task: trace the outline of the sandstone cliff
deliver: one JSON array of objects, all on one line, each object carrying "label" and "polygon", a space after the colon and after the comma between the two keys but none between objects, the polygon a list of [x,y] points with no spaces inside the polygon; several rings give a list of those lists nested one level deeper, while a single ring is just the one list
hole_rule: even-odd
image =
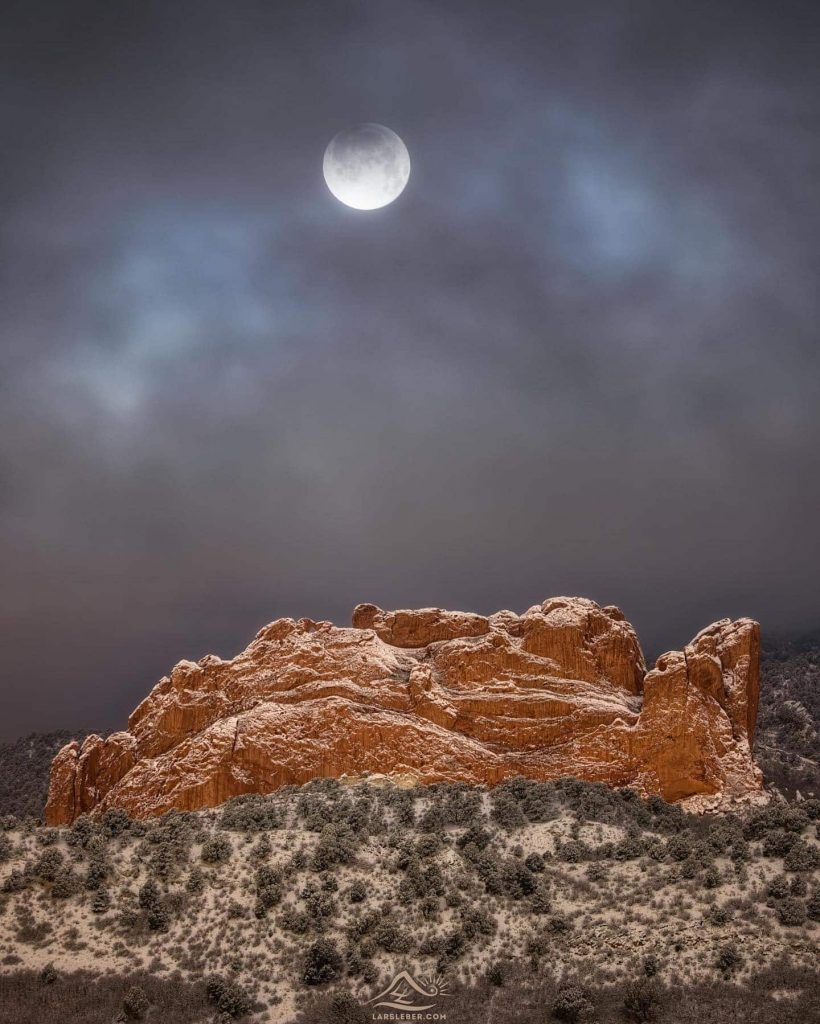
[{"label": "sandstone cliff", "polygon": [[355,608],[352,629],[309,620],[280,619],[261,630],[249,647],[230,662],[213,656],[179,663],[132,713],[127,731],[67,744],[53,760],[46,816],[50,824],[66,824],[81,814],[119,806],[137,818],[158,815],[168,810],[208,808],[239,794],[261,792],[323,776],[406,773],[428,783],[449,780],[493,784],[515,774],[539,780],[571,775],[677,800],[699,794],[743,795],[760,788],[762,779],[750,753],[758,702],[759,626],[749,619],[719,621],[701,632],[683,651],[664,654],[647,673],[637,635],[619,610],[579,598],[552,598],[520,615],[504,610],[488,617],[433,609],[387,612],[369,604]]}]

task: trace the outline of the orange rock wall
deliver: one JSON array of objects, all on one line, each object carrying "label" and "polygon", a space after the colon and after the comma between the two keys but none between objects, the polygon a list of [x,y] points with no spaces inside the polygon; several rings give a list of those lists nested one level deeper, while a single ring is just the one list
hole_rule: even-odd
[{"label": "orange rock wall", "polygon": [[514,775],[543,780],[570,775],[676,800],[699,794],[743,795],[761,788],[761,777],[750,752],[758,701],[759,626],[751,620],[723,620],[708,627],[680,652],[666,653],[648,673],[636,634],[619,610],[579,598],[552,598],[520,615],[506,610],[487,617],[438,609],[386,612],[370,604],[355,608],[352,629],[306,620],[281,619],[264,628],[246,650],[229,662],[210,655],[196,663],[183,661],[161,680],[130,717],[128,731],[69,744],[54,757],[46,815],[51,824],[68,824],[78,815],[120,806],[136,817],[214,806],[234,796],[328,776],[407,773],[423,782],[458,781],[492,784]]}]

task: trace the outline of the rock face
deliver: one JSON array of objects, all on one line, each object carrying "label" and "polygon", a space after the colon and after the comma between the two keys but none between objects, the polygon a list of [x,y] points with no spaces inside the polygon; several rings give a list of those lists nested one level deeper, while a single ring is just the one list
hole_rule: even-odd
[{"label": "rock face", "polygon": [[137,818],[213,806],[235,796],[323,777],[403,774],[423,782],[460,781],[491,784],[516,775],[545,780],[570,775],[678,800],[700,794],[740,796],[761,788],[762,778],[750,755],[758,701],[759,626],[750,619],[722,620],[702,631],[684,650],[664,654],[648,673],[636,634],[619,609],[579,598],[552,598],[520,615],[504,610],[488,617],[437,609],[385,612],[370,604],[355,608],[352,629],[309,620],[280,619],[261,630],[247,649],[230,662],[210,655],[197,662],[181,661],[131,714],[128,731],[68,744],[54,757],[46,815],[50,824],[68,824],[79,815],[118,806]]}]

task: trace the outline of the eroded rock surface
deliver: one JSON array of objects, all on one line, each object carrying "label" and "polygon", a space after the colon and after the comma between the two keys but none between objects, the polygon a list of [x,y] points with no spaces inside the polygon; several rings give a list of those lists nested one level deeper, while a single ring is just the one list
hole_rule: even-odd
[{"label": "eroded rock surface", "polygon": [[190,810],[216,805],[234,796],[322,777],[402,774],[423,782],[458,781],[492,784],[514,775],[543,780],[570,775],[676,800],[697,795],[743,796],[760,788],[762,779],[750,753],[758,701],[759,626],[750,619],[722,620],[702,631],[684,650],[663,655],[648,673],[636,634],[619,609],[580,598],[552,598],[520,615],[504,610],[488,617],[438,609],[385,612],[370,604],[355,608],[352,629],[309,620],[280,619],[264,628],[245,651],[229,662],[210,655],[197,662],[181,661],[131,714],[128,731],[68,744],[54,758],[46,817],[51,824],[66,824],[81,814],[118,806],[136,817],[150,817],[174,808]]}]

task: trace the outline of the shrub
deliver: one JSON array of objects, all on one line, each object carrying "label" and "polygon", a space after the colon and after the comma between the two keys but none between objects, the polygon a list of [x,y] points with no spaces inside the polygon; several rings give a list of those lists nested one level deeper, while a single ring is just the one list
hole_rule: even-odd
[{"label": "shrub", "polygon": [[428,789],[429,794],[435,794],[439,805],[440,819],[444,826],[456,826],[465,825],[482,817],[483,813],[481,791],[476,787],[465,784],[442,784]]},{"label": "shrub", "polygon": [[104,914],[111,908],[111,898],[109,893],[105,888],[101,888],[96,891],[92,900],[91,908],[93,913],[98,914]]},{"label": "shrub", "polygon": [[186,883],[186,892],[193,894],[199,894],[205,889],[205,875],[198,866],[193,866],[190,871]]},{"label": "shrub", "polygon": [[247,832],[255,832],[272,830],[281,827],[281,817],[276,807],[268,797],[260,794],[248,794],[233,798],[224,805],[219,823],[219,827],[224,830]]},{"label": "shrub", "polygon": [[530,962],[533,970],[537,969],[540,959],[550,951],[550,941],[548,936],[544,933],[531,935],[527,942],[526,951],[530,958]]},{"label": "shrub", "polygon": [[256,894],[255,917],[260,918],[265,916],[270,908],[278,904],[282,896],[282,888],[278,873],[265,864],[257,869],[255,877],[255,888]]},{"label": "shrub", "polygon": [[10,873],[4,881],[1,890],[4,894],[8,894],[23,891],[28,887],[28,880],[24,872],[17,868],[13,868]]},{"label": "shrub", "polygon": [[86,815],[80,815],[72,824],[70,828],[65,834],[65,841],[70,846],[77,846],[85,848],[97,832],[94,822]]},{"label": "shrub", "polygon": [[623,1004],[624,1013],[628,1020],[634,1021],[640,1024],[654,1020],[657,1016],[661,1007],[661,998],[660,991],[656,984],[647,978],[627,983],[624,995]]},{"label": "shrub", "polygon": [[806,904],[807,915],[810,920],[815,921],[820,921],[820,889],[816,889],[809,898]]},{"label": "shrub", "polygon": [[381,914],[375,911],[373,911],[354,917],[348,926],[347,931],[348,936],[352,942],[356,942],[364,936],[370,934],[380,922],[382,918]]},{"label": "shrub", "polygon": [[333,1024],[365,1024],[369,1019],[367,1012],[355,998],[348,992],[334,993],[330,1003],[330,1019]]},{"label": "shrub", "polygon": [[51,893],[52,897],[60,899],[66,899],[78,893],[82,887],[82,883],[80,879],[70,867],[66,867],[58,872],[52,884]]},{"label": "shrub", "polygon": [[101,821],[101,827],[104,834],[109,837],[116,837],[128,831],[131,824],[131,821],[126,811],[116,808],[110,808],[104,812]]},{"label": "shrub", "polygon": [[778,900],[786,898],[789,894],[789,887],[788,880],[783,876],[777,876],[769,884],[767,888],[767,895],[772,898]]},{"label": "shrub", "polygon": [[12,843],[5,832],[0,832],[0,863],[5,863],[11,858],[13,850]]},{"label": "shrub", "polygon": [[147,995],[143,989],[137,986],[132,986],[126,992],[123,999],[123,1012],[126,1018],[130,1020],[142,1020],[150,1005],[150,1001]]},{"label": "shrub", "polygon": [[467,939],[472,939],[479,935],[491,935],[495,933],[497,926],[494,916],[486,910],[478,906],[463,909],[460,916],[462,931]]},{"label": "shrub", "polygon": [[467,847],[473,847],[478,851],[483,851],[488,845],[492,838],[491,834],[480,825],[473,825],[464,832],[457,840],[456,845],[460,850],[465,851]]},{"label": "shrub", "polygon": [[790,879],[789,892],[791,896],[806,897],[808,890],[808,884],[806,878],[801,875],[796,875]]},{"label": "shrub", "polygon": [[442,973],[446,971],[452,963],[460,958],[468,947],[468,938],[463,928],[456,928],[444,937],[444,941],[441,945],[441,955],[437,963],[437,970]]},{"label": "shrub", "polygon": [[767,832],[764,838],[762,846],[762,852],[765,857],[784,857],[798,841],[798,837],[795,833],[779,829]]},{"label": "shrub", "polygon": [[806,814],[809,819],[814,820],[820,819],[820,800],[812,798],[802,801],[801,807],[802,811]]},{"label": "shrub", "polygon": [[731,919],[731,912],[728,907],[715,904],[708,911],[706,917],[710,923],[716,926],[721,926],[727,924]]},{"label": "shrub", "polygon": [[517,801],[509,791],[500,785],[493,793],[492,804],[492,817],[506,832],[522,826],[526,823],[526,819]]},{"label": "shrub", "polygon": [[306,912],[298,910],[295,907],[289,906],[283,912],[278,919],[280,927],[295,934],[307,934],[314,922]]},{"label": "shrub", "polygon": [[742,828],[739,820],[732,814],[711,823],[708,829],[707,844],[717,853],[722,853],[734,843],[742,838]]},{"label": "shrub", "polygon": [[415,821],[414,794],[408,791],[399,789],[390,789],[383,793],[382,798],[387,807],[391,808],[395,816],[397,823],[403,826],[413,826]]},{"label": "shrub", "polygon": [[347,895],[350,902],[354,904],[363,902],[367,896],[367,888],[363,880],[356,878],[351,884],[347,891]]},{"label": "shrub", "polygon": [[442,808],[434,804],[428,807],[421,816],[418,822],[418,828],[424,832],[431,833],[445,828],[447,823],[445,817],[444,812]]},{"label": "shrub", "polygon": [[810,817],[805,808],[795,804],[787,804],[780,807],[780,819],[781,827],[787,830],[799,833],[809,824]]},{"label": "shrub", "polygon": [[388,920],[378,925],[373,932],[373,938],[380,948],[389,953],[401,953],[408,952],[412,945],[408,932],[401,929],[393,922]]},{"label": "shrub", "polygon": [[545,864],[544,857],[540,854],[536,852],[531,852],[525,859],[524,864],[530,872],[537,873],[542,873],[545,868]]},{"label": "shrub", "polygon": [[710,865],[704,874],[703,879],[704,886],[708,889],[719,887],[722,881],[720,873],[715,865]]},{"label": "shrub", "polygon": [[100,888],[105,881],[109,873],[109,867],[106,861],[97,857],[91,861],[88,867],[84,881],[85,888],[90,891],[94,891]]},{"label": "shrub", "polygon": [[616,845],[613,852],[614,860],[623,861],[636,859],[646,854],[646,844],[639,836],[627,836]]},{"label": "shrub", "polygon": [[348,825],[343,822],[327,824],[322,828],[320,838],[313,855],[311,866],[314,871],[320,872],[325,871],[337,865],[350,863],[355,856],[357,840],[355,835]]},{"label": "shrub", "polygon": [[550,914],[552,907],[551,899],[548,887],[542,880],[537,887],[530,900],[530,908],[532,913],[537,914]]},{"label": "shrub", "polygon": [[399,846],[397,852],[395,860],[395,869],[403,871],[408,871],[412,869],[419,870],[419,863],[416,855],[409,842],[406,842]]},{"label": "shrub", "polygon": [[201,858],[203,862],[211,864],[221,864],[225,863],[230,859],[233,849],[229,840],[223,836],[217,836],[208,840],[203,844],[201,852]]},{"label": "shrub", "polygon": [[644,958],[643,965],[644,974],[648,977],[653,977],[659,973],[660,965],[658,958],[653,953]]},{"label": "shrub", "polygon": [[586,990],[577,984],[565,984],[560,987],[553,1004],[552,1013],[557,1019],[572,1024],[591,1019],[594,1014],[594,1006],[589,997]]},{"label": "shrub", "polygon": [[736,863],[740,863],[749,861],[751,857],[751,850],[748,843],[745,839],[741,838],[734,842],[729,851],[731,860]]},{"label": "shrub", "polygon": [[790,848],[784,859],[784,870],[797,872],[804,871],[814,871],[820,864],[820,855],[815,847],[810,846],[799,838]]},{"label": "shrub", "polygon": [[303,892],[306,912],[318,930],[324,927],[326,922],[334,918],[338,912],[338,904],[332,894],[314,889]]},{"label": "shrub", "polygon": [[250,853],[250,859],[255,862],[267,860],[270,856],[273,848],[267,833],[263,833],[255,844]]},{"label": "shrub", "polygon": [[803,901],[795,897],[788,897],[777,904],[777,912],[780,923],[788,927],[792,927],[799,926],[805,923],[807,915],[806,906]]},{"label": "shrub", "polygon": [[518,798],[520,806],[527,820],[534,823],[550,821],[556,818],[560,812],[560,807],[556,797],[555,788],[552,783],[530,781],[520,793]]},{"label": "shrub", "polygon": [[719,970],[726,975],[730,974],[740,967],[743,961],[741,956],[735,944],[726,944],[718,952],[716,960],[716,965]]},{"label": "shrub", "polygon": [[58,850],[54,848],[49,848],[41,854],[31,867],[30,873],[45,882],[53,882],[63,867],[64,861],[63,854]]},{"label": "shrub", "polygon": [[744,829],[745,838],[754,840],[764,838],[765,834],[777,829],[799,834],[809,822],[809,815],[795,805],[780,804],[762,809],[752,814]]},{"label": "shrub", "polygon": [[252,1010],[252,1001],[247,993],[233,980],[214,975],[209,977],[206,982],[206,991],[208,999],[218,1010],[224,1016],[235,1019],[245,1016]]},{"label": "shrub", "polygon": [[148,878],[138,892],[138,902],[140,907],[145,910],[156,904],[160,899],[160,891],[156,883],[152,878]]},{"label": "shrub", "polygon": [[51,985],[58,979],[59,975],[53,963],[48,963],[41,971],[39,977],[40,982],[45,985]]},{"label": "shrub", "polygon": [[501,872],[502,885],[506,895],[515,900],[531,895],[536,890],[536,879],[530,870],[520,861],[513,860],[507,862]]},{"label": "shrub", "polygon": [[586,876],[589,881],[594,882],[600,882],[607,878],[607,871],[603,864],[599,862],[591,862],[586,869]]},{"label": "shrub", "polygon": [[421,908],[422,917],[426,920],[433,920],[437,919],[439,908],[439,898],[435,896],[430,896],[423,899],[421,903]]},{"label": "shrub", "polygon": [[442,849],[442,843],[440,837],[434,833],[425,833],[420,836],[416,844],[416,850],[419,857],[423,859],[435,856]]},{"label": "shrub", "polygon": [[149,929],[156,931],[166,931],[170,923],[170,917],[163,904],[159,904],[147,910],[146,919]]},{"label": "shrub", "polygon": [[667,841],[666,850],[668,855],[675,861],[682,862],[689,858],[692,852],[692,844],[690,838],[684,834],[675,834]]},{"label": "shrub", "polygon": [[580,840],[573,839],[566,842],[558,844],[556,852],[558,857],[563,861],[567,863],[579,863],[586,860],[590,860],[593,855],[593,851],[587,844]]},{"label": "shrub", "polygon": [[487,979],[491,985],[498,987],[502,987],[506,979],[506,971],[504,965],[499,962],[491,964],[487,971]]},{"label": "shrub", "polygon": [[307,949],[303,962],[301,976],[304,984],[310,986],[321,985],[335,980],[341,976],[344,964],[343,958],[335,942],[324,938],[316,941]]},{"label": "shrub", "polygon": [[146,919],[149,929],[156,931],[166,931],[169,925],[170,918],[156,882],[149,878],[139,891],[138,896],[139,905],[146,913]]}]

